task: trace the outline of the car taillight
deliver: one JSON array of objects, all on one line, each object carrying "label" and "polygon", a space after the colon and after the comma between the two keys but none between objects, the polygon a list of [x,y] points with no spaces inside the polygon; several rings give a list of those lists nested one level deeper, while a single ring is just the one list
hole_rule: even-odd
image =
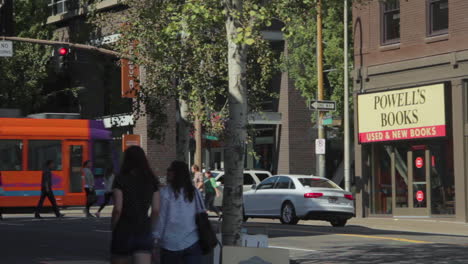
[{"label": "car taillight", "polygon": [[323,193],[305,193],[304,196],[304,198],[318,198],[323,196]]},{"label": "car taillight", "polygon": [[354,200],[354,199],[353,195],[349,194],[345,194],[344,197],[349,200]]}]

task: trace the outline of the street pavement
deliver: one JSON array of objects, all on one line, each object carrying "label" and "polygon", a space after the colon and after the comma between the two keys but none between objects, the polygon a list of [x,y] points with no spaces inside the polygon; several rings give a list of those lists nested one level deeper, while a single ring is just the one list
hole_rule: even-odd
[{"label": "street pavement", "polygon": [[[288,249],[290,253],[291,263],[364,263],[468,263],[468,224],[454,222],[450,219],[414,219],[369,218],[365,219],[352,219],[344,228],[333,228],[327,222],[313,221],[302,221],[296,226],[280,225],[278,220],[249,219],[245,226],[249,234],[268,234],[270,247]],[[10,214],[5,216],[5,220],[0,222],[0,264],[97,264],[108,263],[110,234],[109,227],[110,208],[104,211],[103,218],[84,219],[81,209],[65,209],[66,217],[62,219],[55,219],[52,214],[44,214],[45,219],[39,220],[34,219],[31,214]]]}]

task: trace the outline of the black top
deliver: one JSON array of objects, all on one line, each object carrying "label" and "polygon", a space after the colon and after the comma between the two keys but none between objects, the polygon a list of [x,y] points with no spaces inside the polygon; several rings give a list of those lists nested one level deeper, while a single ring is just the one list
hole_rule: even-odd
[{"label": "black top", "polygon": [[127,233],[138,234],[151,233],[151,224],[148,211],[152,203],[152,199],[154,192],[158,191],[158,181],[154,178],[150,176],[139,175],[135,172],[131,172],[129,175],[122,174],[115,179],[113,188],[120,189],[123,194],[123,200],[122,213],[114,231],[118,231]]},{"label": "black top", "polygon": [[41,188],[44,189],[48,189],[50,192],[52,189],[52,173],[50,169],[49,168],[45,168],[42,173],[42,177]]}]

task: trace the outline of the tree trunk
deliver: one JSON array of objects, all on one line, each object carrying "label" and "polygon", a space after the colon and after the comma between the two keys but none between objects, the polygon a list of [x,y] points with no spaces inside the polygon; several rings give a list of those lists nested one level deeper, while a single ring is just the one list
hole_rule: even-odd
[{"label": "tree trunk", "polygon": [[187,103],[183,100],[179,100],[179,111],[178,130],[177,151],[176,156],[178,160],[186,162],[188,161],[189,143],[190,138],[189,137],[190,126],[188,120],[188,107]]},{"label": "tree trunk", "polygon": [[194,164],[198,165],[201,170],[202,168],[202,150],[203,152],[202,145],[202,126],[201,121],[198,114],[197,113],[195,119],[194,123],[195,129],[195,135],[194,133],[196,144],[196,148],[195,153]]},{"label": "tree trunk", "polygon": [[[228,13],[226,20],[226,26],[228,46],[228,63],[229,85],[228,97],[229,107],[229,118],[226,129],[226,146],[224,151],[225,163],[225,174],[223,208],[222,236],[224,245],[240,245],[240,233],[242,225],[243,187],[243,177],[244,159],[247,135],[247,96],[246,73],[246,66],[247,48],[245,44],[234,42],[237,32],[237,28],[241,28],[240,21]],[[228,10],[242,12],[243,0],[225,0],[224,2]]]}]

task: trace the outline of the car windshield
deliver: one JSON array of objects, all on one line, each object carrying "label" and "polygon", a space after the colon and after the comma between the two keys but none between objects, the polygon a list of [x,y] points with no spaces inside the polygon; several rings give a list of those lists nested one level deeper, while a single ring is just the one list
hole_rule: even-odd
[{"label": "car windshield", "polygon": [[325,188],[336,189],[340,189],[340,187],[331,181],[325,179],[315,178],[298,178],[299,182],[305,187]]},{"label": "car windshield", "polygon": [[215,178],[221,173],[218,172],[211,172],[212,176]]}]

